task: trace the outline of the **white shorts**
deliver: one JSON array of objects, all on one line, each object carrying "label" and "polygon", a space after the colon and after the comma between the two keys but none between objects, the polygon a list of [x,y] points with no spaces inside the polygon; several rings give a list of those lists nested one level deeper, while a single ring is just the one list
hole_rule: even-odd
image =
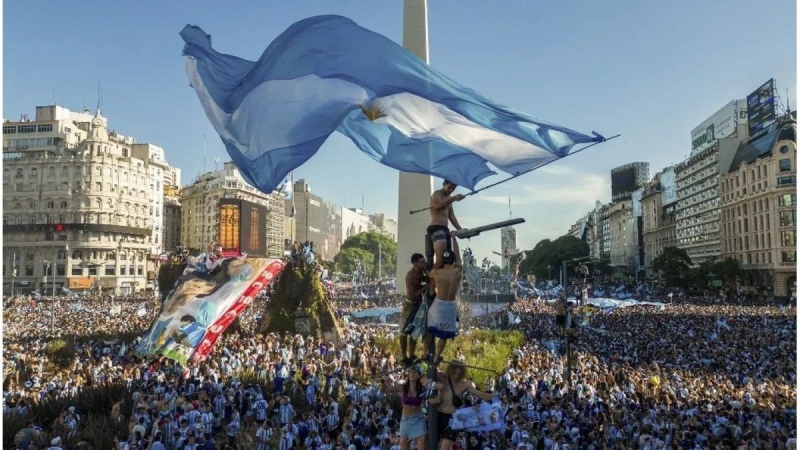
[{"label": "white shorts", "polygon": [[435,337],[443,339],[450,339],[456,337],[459,333],[458,308],[456,301],[443,300],[436,298],[428,310],[428,331]]}]

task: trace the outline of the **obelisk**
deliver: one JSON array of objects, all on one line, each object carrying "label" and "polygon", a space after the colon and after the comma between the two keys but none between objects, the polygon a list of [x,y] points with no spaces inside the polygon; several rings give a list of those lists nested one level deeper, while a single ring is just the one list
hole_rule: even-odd
[{"label": "obelisk", "polygon": [[[430,222],[430,214],[426,211],[411,215],[409,211],[427,207],[434,189],[432,176],[403,172],[399,172],[398,204],[398,228],[397,271],[396,286],[397,292],[404,295],[406,291],[405,282],[405,276],[411,267],[410,259],[412,254],[417,253],[425,254],[424,240],[426,229]],[[403,46],[425,62],[429,62],[428,43],[427,0],[403,0]]]}]

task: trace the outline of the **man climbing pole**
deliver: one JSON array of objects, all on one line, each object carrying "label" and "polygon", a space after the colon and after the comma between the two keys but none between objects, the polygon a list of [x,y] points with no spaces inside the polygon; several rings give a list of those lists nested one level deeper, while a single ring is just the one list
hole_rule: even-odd
[{"label": "man climbing pole", "polygon": [[430,206],[431,222],[427,229],[427,234],[432,244],[434,255],[433,261],[427,261],[435,268],[439,269],[443,267],[442,255],[447,250],[452,250],[450,243],[450,234],[449,225],[451,222],[457,232],[461,227],[454,213],[452,203],[462,200],[465,196],[461,194],[452,195],[457,187],[457,185],[449,181],[445,180],[442,188],[433,193],[430,200]]},{"label": "man climbing pole", "polygon": [[458,244],[455,239],[456,231],[451,231],[449,236],[452,240],[452,249],[443,252],[441,259],[442,267],[431,270],[429,275],[435,288],[436,297],[428,310],[428,332],[427,339],[439,338],[435,351],[433,363],[437,364],[442,360],[441,356],[447,341],[456,337],[459,333],[458,305],[455,300],[458,293],[463,274],[461,260],[459,254]]},{"label": "man climbing pole", "polygon": [[407,274],[405,279],[406,285],[406,296],[403,300],[401,319],[400,347],[402,355],[402,362],[407,368],[418,361],[415,355],[416,345],[416,340],[413,334],[414,328],[414,320],[421,305],[426,296],[425,294],[428,290],[428,277],[426,273],[426,259],[422,254],[414,253],[411,258],[412,267]]}]

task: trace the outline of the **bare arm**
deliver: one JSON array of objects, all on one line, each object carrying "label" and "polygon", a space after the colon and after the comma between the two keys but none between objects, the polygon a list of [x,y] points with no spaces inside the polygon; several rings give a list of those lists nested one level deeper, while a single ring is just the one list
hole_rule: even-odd
[{"label": "bare arm", "polygon": [[[440,190],[435,192],[434,192],[431,198],[431,207],[437,211],[441,211],[450,206],[454,202],[462,200],[464,196],[460,194],[453,196],[447,196]],[[450,216],[452,219],[452,210]]]},{"label": "bare arm", "polygon": [[[454,213],[454,209],[452,207],[449,212],[448,218],[455,228],[456,230],[460,230],[462,228],[459,223]],[[456,196],[456,197],[460,196],[463,198],[460,194]],[[451,197],[451,198],[455,198],[455,197]]]},{"label": "bare arm", "polygon": [[462,267],[461,253],[459,250],[458,242],[456,238],[456,233],[454,230],[451,234],[451,238],[452,246],[455,258],[454,267]]},{"label": "bare arm", "polygon": [[475,396],[486,402],[491,402],[494,396],[493,394],[488,393],[478,390],[473,383],[470,383],[468,389],[467,387],[467,392],[471,395]]},{"label": "bare arm", "polygon": [[406,275],[406,298],[412,301],[416,301],[419,297],[427,288],[426,286],[417,287],[419,283],[419,278],[418,274],[414,270]]}]

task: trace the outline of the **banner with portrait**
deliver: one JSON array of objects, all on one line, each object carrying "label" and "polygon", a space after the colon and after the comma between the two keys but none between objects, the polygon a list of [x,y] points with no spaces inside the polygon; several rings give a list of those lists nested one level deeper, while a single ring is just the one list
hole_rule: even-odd
[{"label": "banner with portrait", "polygon": [[284,262],[278,259],[248,258],[218,258],[212,263],[206,262],[199,267],[189,265],[163,303],[161,313],[151,328],[143,337],[135,350],[142,355],[162,355],[183,364],[191,360],[201,360],[209,354],[219,336],[257,296],[265,288],[280,274],[284,267]]}]

